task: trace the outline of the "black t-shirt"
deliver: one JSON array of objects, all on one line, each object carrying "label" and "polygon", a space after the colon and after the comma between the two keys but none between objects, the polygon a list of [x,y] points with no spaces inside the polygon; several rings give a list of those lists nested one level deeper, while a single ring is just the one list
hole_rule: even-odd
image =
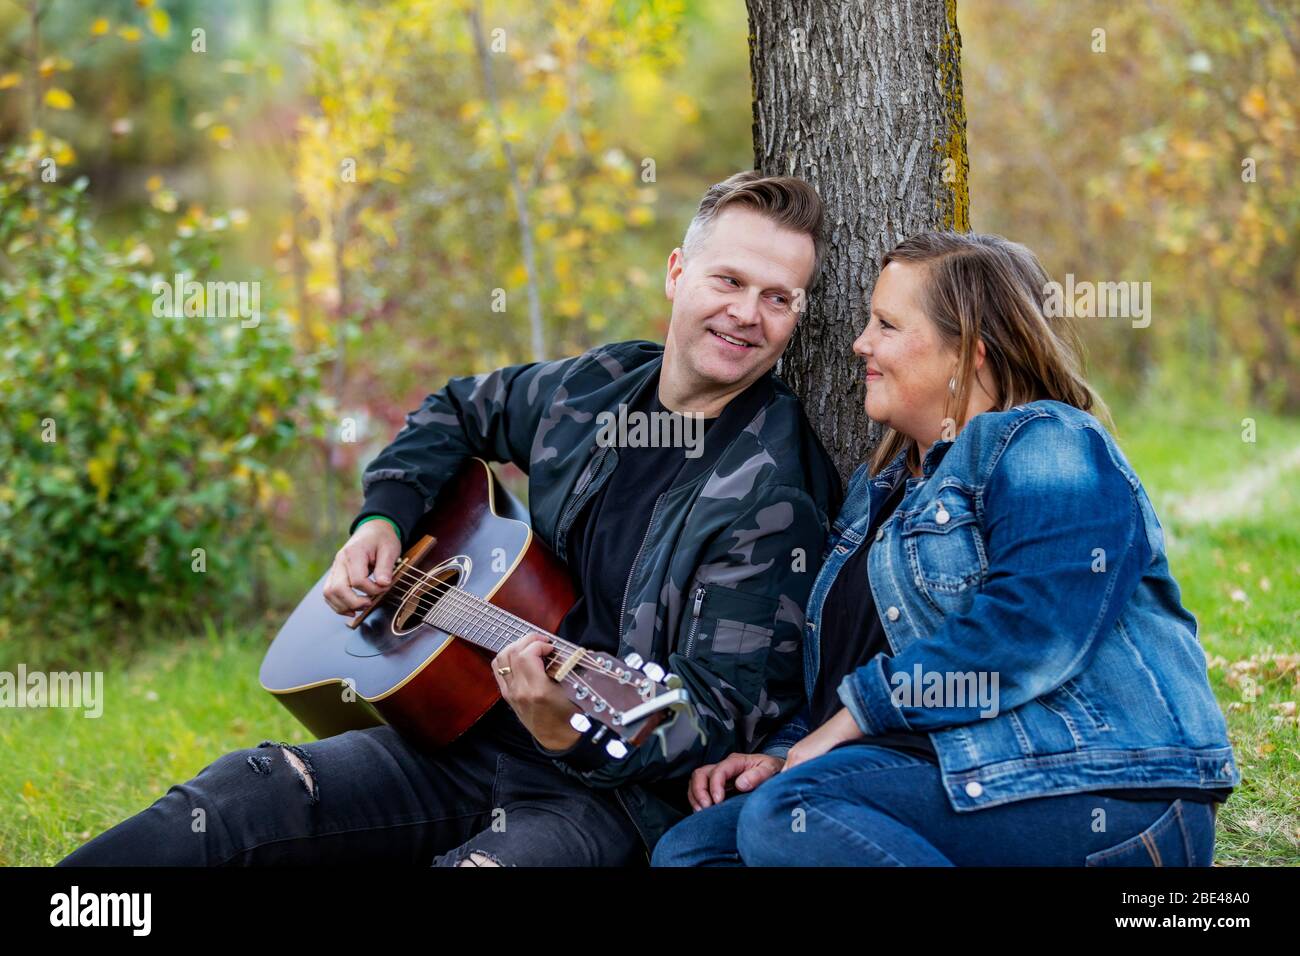
[{"label": "black t-shirt", "polygon": [[[555,631],[557,637],[590,649],[617,655],[620,614],[628,577],[647,532],[657,498],[669,489],[688,460],[685,447],[658,447],[617,445],[618,464],[602,486],[584,505],[567,533],[567,563],[578,597]],[[499,732],[525,751],[533,749],[531,735],[506,706],[500,718]],[[657,375],[628,407],[628,412],[667,413],[657,395]],[[674,427],[653,429],[658,435],[705,436],[718,418],[709,418],[691,430],[674,430],[678,423],[685,429],[689,422],[674,423]],[[685,792],[680,780],[673,780],[673,790]]]},{"label": "black t-shirt", "polygon": [[[814,727],[833,717],[843,706],[837,691],[843,678],[882,651],[889,655],[891,651],[868,582],[868,556],[877,530],[892,514],[904,494],[905,482],[900,481],[870,521],[865,539],[836,575],[824,604],[821,617],[820,664],[811,710]],[[914,735],[927,739],[924,734]]]},{"label": "black t-shirt", "polygon": [[[568,532],[567,563],[580,597],[561,622],[556,636],[594,650],[617,654],[620,617],[628,576],[641,548],[658,498],[670,488],[688,460],[685,447],[617,446],[618,465],[595,495],[586,503]],[[705,435],[718,418],[703,419],[701,428],[688,421],[672,423],[672,427],[647,429],[647,434],[697,437]],[[668,412],[658,399],[656,379],[627,410],[657,416]]]},{"label": "black t-shirt", "polygon": [[[877,531],[891,516],[904,495],[906,481],[901,479],[870,522],[866,538],[837,574],[823,607],[821,622],[821,661],[811,707],[814,728],[820,727],[844,706],[837,691],[844,677],[873,658],[877,653],[892,654],[868,581],[868,555]],[[1131,788],[1090,791],[1098,795],[1130,800],[1187,800],[1195,802],[1225,802],[1232,788]],[[884,746],[937,762],[937,756],[928,733],[903,731],[856,739],[839,746],[864,745]]]}]

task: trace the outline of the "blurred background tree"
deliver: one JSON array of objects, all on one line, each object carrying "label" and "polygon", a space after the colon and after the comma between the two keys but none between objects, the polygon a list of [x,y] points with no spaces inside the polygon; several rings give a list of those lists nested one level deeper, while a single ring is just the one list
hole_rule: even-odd
[{"label": "blurred background tree", "polygon": [[1094,367],[1117,392],[1133,396],[1153,388],[1201,404],[1248,401],[1277,411],[1300,412],[1300,141],[1295,91],[1300,53],[1300,5],[1293,0],[1091,2],[1046,8],[1030,0],[969,1],[959,4],[965,55],[975,226],[1019,239],[1038,251],[1056,279],[1152,281],[1153,316],[1149,328],[1133,329],[1120,318],[1082,322]]},{"label": "blurred background tree", "polygon": [[[44,271],[56,268],[58,236],[81,235],[102,245],[103,290],[161,277],[177,242],[201,238],[226,279],[262,279],[288,330],[268,354],[303,373],[278,415],[294,429],[275,450],[256,443],[249,459],[288,476],[283,488],[249,496],[240,517],[270,529],[303,563],[256,572],[284,599],[293,596],[333,547],[357,500],[359,471],[424,395],[451,375],[580,350],[603,340],[663,336],[668,312],[659,277],[704,187],[754,162],[746,5],[740,0],[228,0],[104,0],[0,0],[0,146],[18,149],[4,200],[9,230],[0,251],[7,336],[6,393],[71,397],[75,379],[50,376],[25,298],[33,287],[55,309]],[[1122,318],[1081,321],[1094,376],[1115,401],[1158,394],[1181,409],[1227,405],[1300,413],[1300,333],[1296,301],[1300,203],[1295,96],[1299,10],[1296,1],[1091,0],[1065,7],[1036,0],[963,0],[958,6],[969,152],[970,224],[1029,244],[1057,278],[1153,282],[1152,325],[1135,330]],[[65,502],[70,524],[83,523],[130,492],[117,471],[104,492],[87,456],[67,463],[82,494]],[[92,326],[105,355],[141,334],[125,316]],[[16,448],[29,418],[5,409],[5,448]],[[112,309],[137,309],[148,303],[113,291]],[[39,159],[54,159],[58,182],[42,182]],[[185,385],[155,373],[170,401]],[[55,197],[80,178],[76,202]],[[163,361],[142,343],[134,361]]]}]

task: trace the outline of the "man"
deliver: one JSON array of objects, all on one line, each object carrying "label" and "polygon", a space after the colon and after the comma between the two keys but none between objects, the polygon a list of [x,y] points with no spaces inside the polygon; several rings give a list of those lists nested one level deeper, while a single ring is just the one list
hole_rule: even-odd
[{"label": "man", "polygon": [[[631,342],[599,347],[581,356],[455,379],[428,398],[364,473],[364,505],[327,578],[325,599],[340,614],[352,614],[388,585],[402,546],[443,485],[469,456],[513,462],[528,473],[532,528],[571,569],[580,598],[559,627],[559,637],[626,658],[634,654],[680,676],[696,707],[698,722],[679,715],[659,738],[617,760],[568,723],[575,709],[544,669],[550,644],[533,634],[508,647],[493,661],[504,700],[453,744],[433,754],[418,753],[387,726],[342,734],[303,746],[273,745],[227,754],[191,781],[71,855],[64,863],[433,862],[438,865],[622,865],[644,859],[660,835],[687,812],[686,781],[694,767],[755,747],[802,703],[802,613],[840,495],[839,478],[789,389],[772,375],[821,261],[821,203],[811,187],[795,179],[746,172],[708,189],[683,241],[668,259],[664,291],[673,309],[666,343]],[[614,434],[609,423],[663,415],[695,417],[674,422],[683,436],[702,418],[704,442],[666,448]],[[204,834],[191,838],[190,819],[201,808],[208,823]]]}]

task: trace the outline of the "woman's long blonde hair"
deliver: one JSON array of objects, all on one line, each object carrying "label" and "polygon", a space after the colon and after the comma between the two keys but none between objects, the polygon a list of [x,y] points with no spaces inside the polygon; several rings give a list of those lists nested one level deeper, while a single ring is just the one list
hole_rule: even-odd
[{"label": "woman's long blonde hair", "polygon": [[[1063,318],[1047,318],[1045,304],[1050,278],[1036,256],[1026,247],[997,235],[932,231],[908,237],[882,258],[881,270],[893,262],[924,264],[925,278],[922,307],[944,341],[957,349],[959,360],[954,389],[945,406],[945,414],[959,430],[966,424],[965,412],[975,379],[976,342],[985,342],[985,365],[996,389],[997,411],[1032,401],[1049,398],[1089,412],[1110,424],[1104,404],[1081,372],[1081,344],[1075,331]],[[873,454],[869,471],[875,476],[906,448],[909,463],[918,469],[916,441],[887,427]]]}]

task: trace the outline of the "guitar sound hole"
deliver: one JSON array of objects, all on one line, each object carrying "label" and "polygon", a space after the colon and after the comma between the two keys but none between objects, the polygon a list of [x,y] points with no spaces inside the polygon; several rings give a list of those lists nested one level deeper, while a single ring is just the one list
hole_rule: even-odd
[{"label": "guitar sound hole", "polygon": [[399,579],[399,587],[410,587],[409,592],[402,594],[395,588],[359,628],[351,633],[345,645],[345,652],[354,657],[372,657],[387,653],[399,647],[424,625],[436,605],[437,600],[448,587],[459,585],[469,574],[471,561],[468,557],[461,556],[450,560],[421,576],[413,585],[405,582],[414,580],[415,575],[409,571]]},{"label": "guitar sound hole", "polygon": [[402,600],[393,616],[392,631],[398,635],[404,635],[420,626],[431,613],[441,595],[445,593],[448,587],[458,585],[462,576],[462,569],[455,564],[434,571],[419,581]]}]

